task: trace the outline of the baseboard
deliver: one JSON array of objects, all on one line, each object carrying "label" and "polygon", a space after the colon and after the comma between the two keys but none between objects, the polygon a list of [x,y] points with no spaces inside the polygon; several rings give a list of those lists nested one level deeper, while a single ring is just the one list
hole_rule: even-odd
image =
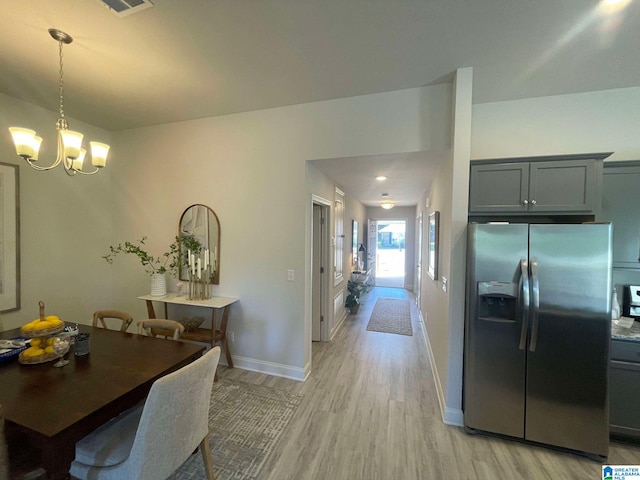
[{"label": "baseboard", "polygon": [[[286,378],[300,381],[304,381],[310,372],[310,364],[302,368],[293,367],[289,365],[280,364],[258,360],[240,356],[233,355],[232,358],[235,367],[242,369]],[[223,364],[222,360],[224,356],[221,356],[221,364]]]},{"label": "baseboard", "polygon": [[441,383],[432,349],[430,343],[422,312],[419,311],[420,321],[423,323],[422,327],[423,337],[431,365],[431,369],[434,381],[436,387],[436,391],[442,418],[444,423],[453,425],[456,423],[449,423],[456,417],[449,411],[453,412],[456,410],[447,408]]},{"label": "baseboard", "polygon": [[458,409],[453,409],[445,406],[445,408],[443,419],[444,423],[448,425],[455,426],[464,427],[464,416],[462,410]]}]

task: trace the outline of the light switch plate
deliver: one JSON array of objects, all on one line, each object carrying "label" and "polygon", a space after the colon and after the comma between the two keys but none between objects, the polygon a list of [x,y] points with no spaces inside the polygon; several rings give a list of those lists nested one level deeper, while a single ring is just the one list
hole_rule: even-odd
[{"label": "light switch plate", "polygon": [[445,292],[447,292],[447,286],[448,282],[447,278],[443,276],[442,279],[442,290]]},{"label": "light switch plate", "polygon": [[295,275],[294,274],[294,270],[288,270],[287,273],[287,281],[293,282],[294,280]]}]

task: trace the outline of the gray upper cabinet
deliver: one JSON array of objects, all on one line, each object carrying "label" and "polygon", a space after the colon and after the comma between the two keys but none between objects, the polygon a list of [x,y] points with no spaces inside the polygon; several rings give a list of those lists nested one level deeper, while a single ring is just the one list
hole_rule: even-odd
[{"label": "gray upper cabinet", "polygon": [[612,222],[614,226],[613,237],[613,267],[640,269],[640,162],[606,162],[603,171],[603,187],[601,212],[596,217],[597,221]]},{"label": "gray upper cabinet", "polygon": [[555,215],[577,215],[594,214],[599,210],[602,181],[602,160],[612,153],[502,159],[498,160],[481,160],[471,162],[469,210],[469,214],[526,215],[550,214]]}]

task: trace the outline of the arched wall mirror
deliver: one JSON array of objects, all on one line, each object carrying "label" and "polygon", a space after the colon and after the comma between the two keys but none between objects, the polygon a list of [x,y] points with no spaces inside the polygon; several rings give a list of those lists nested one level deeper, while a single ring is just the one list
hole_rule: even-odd
[{"label": "arched wall mirror", "polygon": [[194,204],[187,208],[183,213],[180,219],[179,226],[180,246],[181,252],[180,256],[179,279],[185,281],[189,279],[188,270],[188,264],[184,261],[187,257],[187,249],[204,259],[204,251],[208,249],[208,257],[212,272],[211,274],[210,283],[219,285],[220,273],[220,225],[219,220],[215,212],[210,208],[205,205],[199,204]]}]

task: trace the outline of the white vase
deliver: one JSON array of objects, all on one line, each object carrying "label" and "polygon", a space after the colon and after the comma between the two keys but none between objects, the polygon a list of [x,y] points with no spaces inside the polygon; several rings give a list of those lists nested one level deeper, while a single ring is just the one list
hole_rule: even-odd
[{"label": "white vase", "polygon": [[167,288],[166,277],[164,273],[153,273],[151,279],[151,296],[164,296],[167,292]]}]

